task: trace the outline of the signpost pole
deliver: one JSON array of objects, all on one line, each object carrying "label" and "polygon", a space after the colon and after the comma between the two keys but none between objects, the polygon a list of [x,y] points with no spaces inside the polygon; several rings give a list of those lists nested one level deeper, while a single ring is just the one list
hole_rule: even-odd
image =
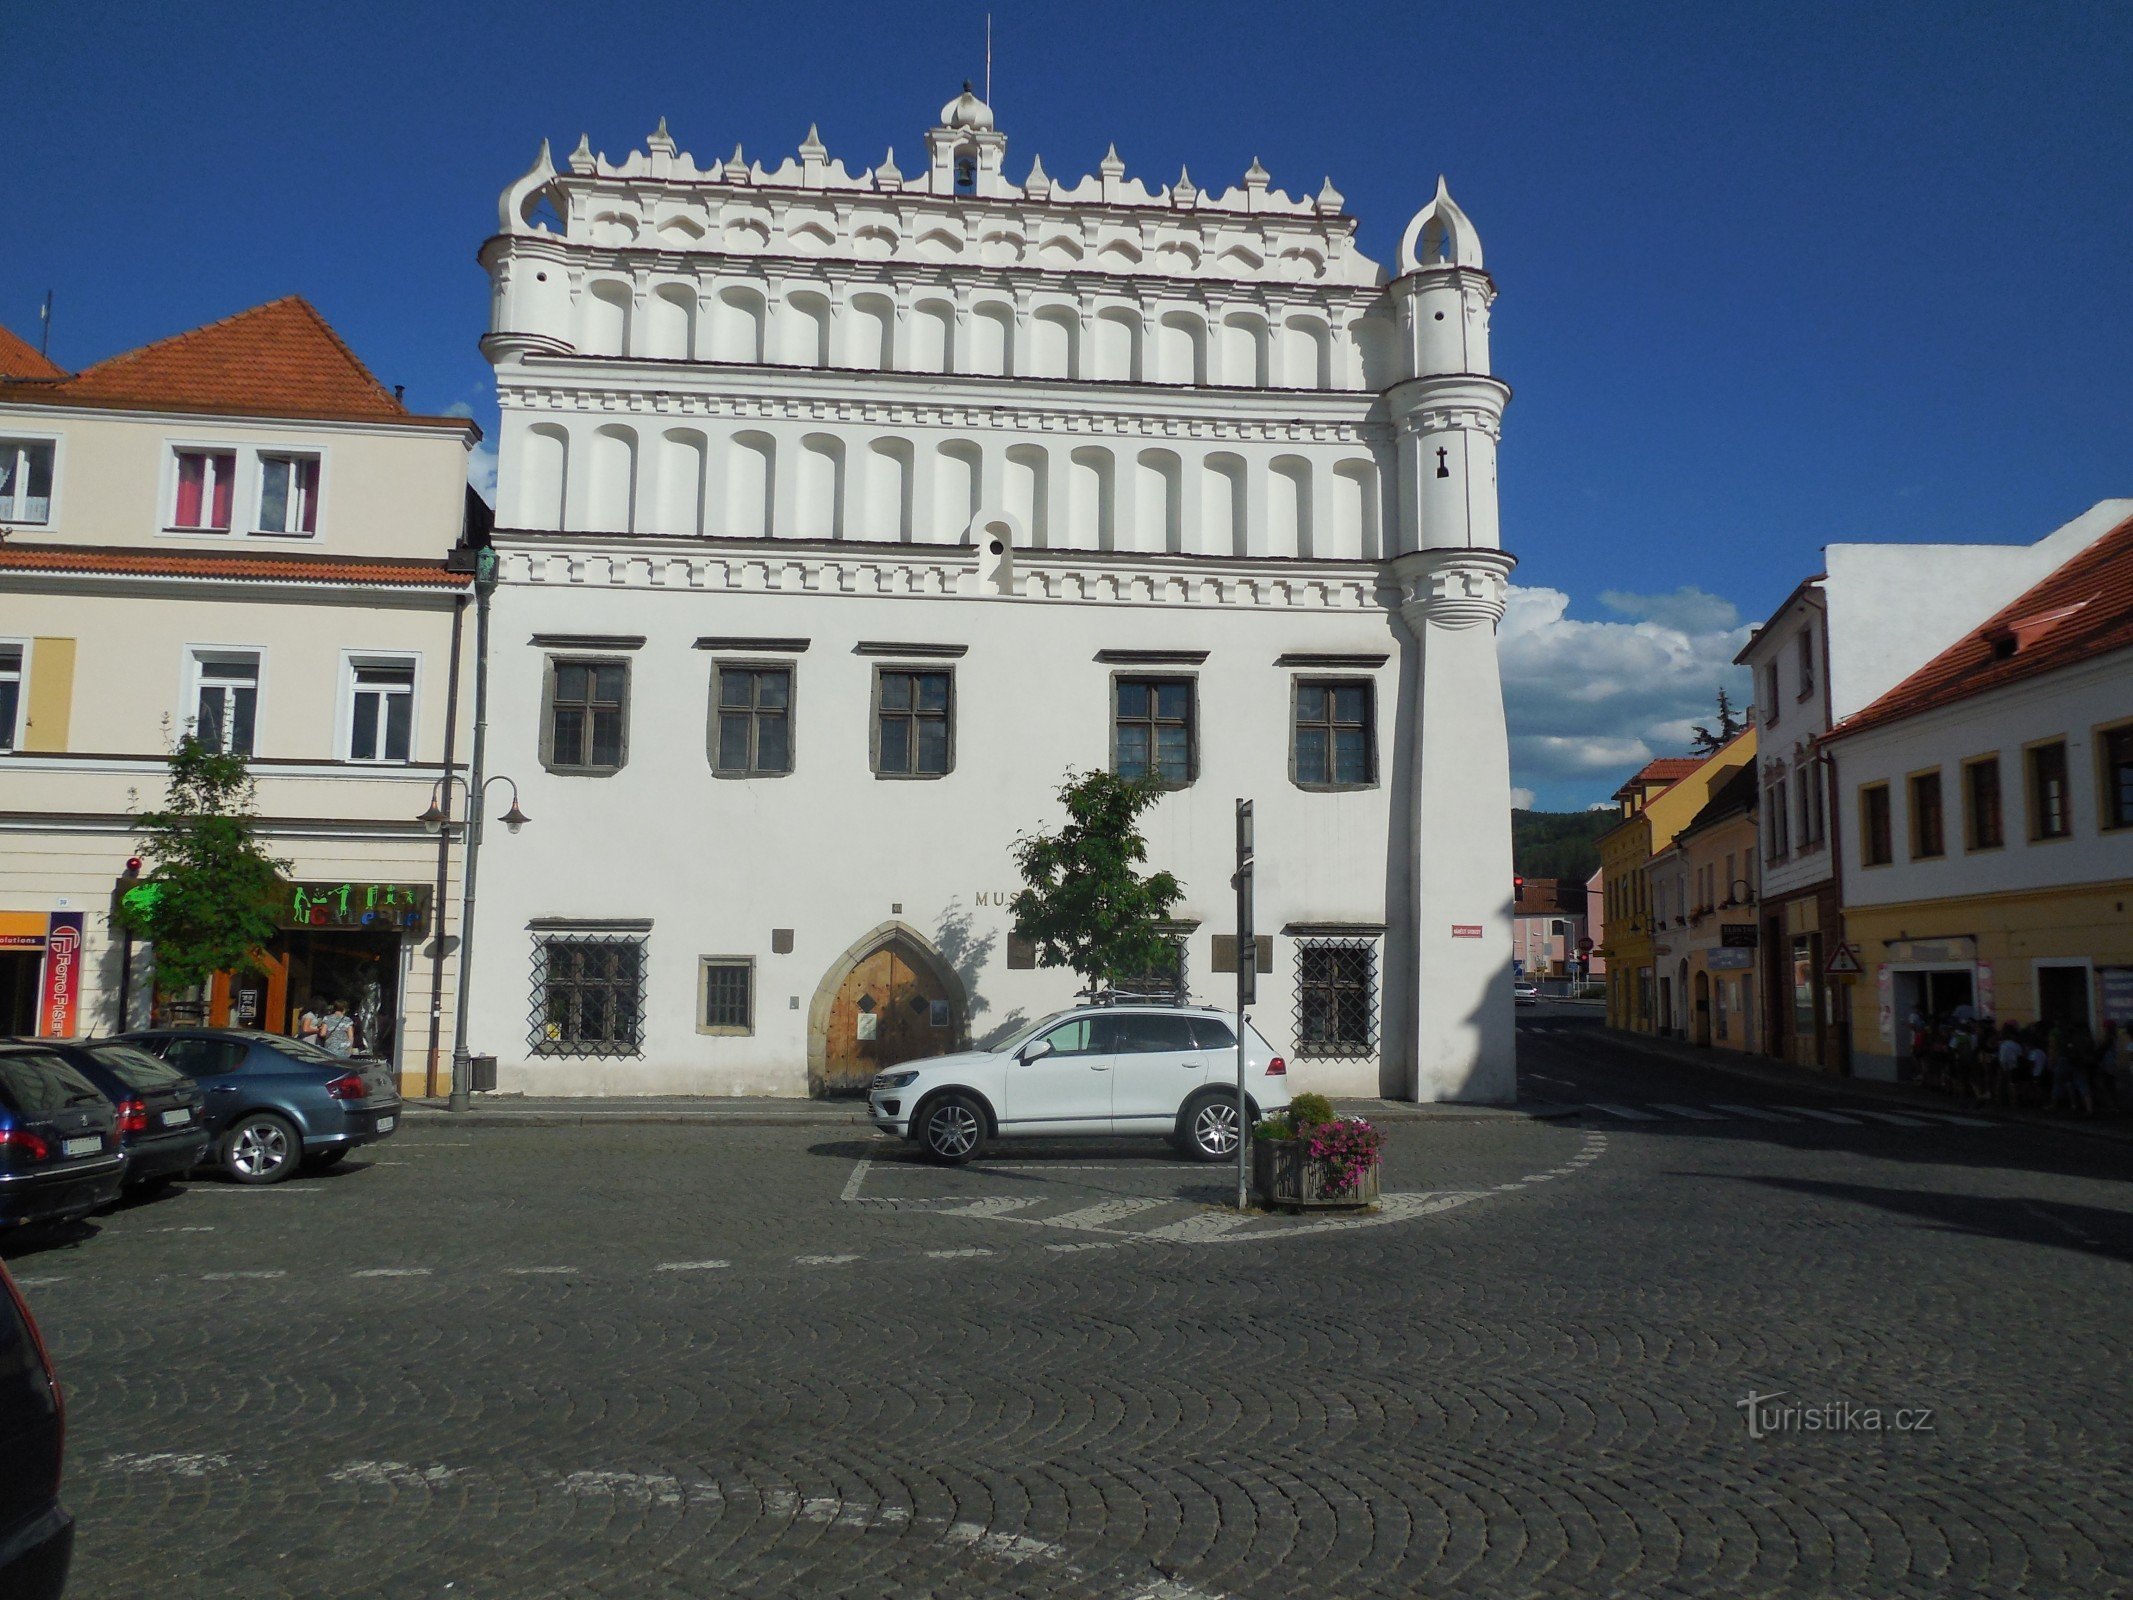
[{"label": "signpost pole", "polygon": [[1236,1054],[1237,1116],[1237,1209],[1241,1213],[1247,1209],[1247,1169],[1250,1128],[1246,1085],[1247,1057],[1247,1007],[1256,1001],[1256,941],[1253,929],[1253,801],[1241,798],[1236,804],[1236,838],[1237,870],[1233,881],[1237,892],[1237,995]]}]

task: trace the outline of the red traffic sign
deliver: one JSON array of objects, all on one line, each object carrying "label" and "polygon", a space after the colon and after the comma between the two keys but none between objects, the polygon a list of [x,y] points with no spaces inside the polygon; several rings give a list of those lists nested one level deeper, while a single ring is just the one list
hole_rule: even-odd
[{"label": "red traffic sign", "polygon": [[1825,975],[1831,977],[1855,977],[1863,974],[1863,967],[1857,947],[1849,942],[1840,942],[1833,951],[1825,965]]},{"label": "red traffic sign", "polygon": [[1582,937],[1577,942],[1577,950],[1582,955],[1589,955],[1595,948],[1595,942],[1589,937]]}]

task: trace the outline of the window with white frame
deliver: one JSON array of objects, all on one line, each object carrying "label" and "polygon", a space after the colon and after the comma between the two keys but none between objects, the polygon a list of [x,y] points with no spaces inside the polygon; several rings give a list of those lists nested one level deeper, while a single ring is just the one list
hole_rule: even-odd
[{"label": "window with white frame", "polygon": [[195,705],[193,732],[199,743],[221,753],[248,756],[254,754],[260,667],[257,653],[202,650],[194,655]]},{"label": "window with white frame", "polygon": [[316,456],[264,454],[259,458],[260,480],[257,528],[260,533],[302,536],[316,534],[320,462]]},{"label": "window with white frame", "polygon": [[50,441],[0,438],[0,524],[41,525],[49,523],[55,448]]},{"label": "window with white frame", "polygon": [[232,528],[237,457],[234,451],[183,448],[176,451],[175,493],[170,526],[174,529],[228,531]]},{"label": "window with white frame", "polygon": [[24,653],[20,645],[0,645],[0,752],[13,752],[17,747],[22,697]]},{"label": "window with white frame", "polygon": [[404,658],[358,658],[351,661],[351,711],[347,757],[354,762],[405,762],[411,759],[415,677],[415,662]]}]

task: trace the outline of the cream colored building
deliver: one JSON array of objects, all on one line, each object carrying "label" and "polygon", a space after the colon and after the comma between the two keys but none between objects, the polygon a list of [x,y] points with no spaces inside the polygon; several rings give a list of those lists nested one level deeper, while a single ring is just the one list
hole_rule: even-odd
[{"label": "cream colored building", "polygon": [[418,822],[455,754],[452,713],[471,696],[470,578],[447,564],[469,521],[466,460],[479,431],[463,418],[411,416],[306,303],[292,297],[67,374],[13,340],[0,349],[0,1032],[104,1033],[148,1023],[153,994],[148,950],[113,936],[112,899],[136,842],[131,817],[162,802],[168,749],[188,729],[249,756],[264,842],[290,865],[268,972],[215,983],[210,1020],[285,1031],[306,999],[345,999],[363,1024],[368,1049],[395,1062],[408,1089],[427,1089],[433,1024],[448,1056],[455,963],[433,944],[437,901],[456,902],[457,848]]}]

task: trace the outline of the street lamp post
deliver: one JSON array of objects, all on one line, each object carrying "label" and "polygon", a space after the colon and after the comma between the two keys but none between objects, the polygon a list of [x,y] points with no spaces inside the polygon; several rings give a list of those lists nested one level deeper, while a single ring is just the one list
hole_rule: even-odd
[{"label": "street lamp post", "polygon": [[[469,1108],[468,1007],[474,915],[480,842],[483,830],[482,812],[488,788],[499,781],[508,785],[512,796],[508,810],[499,819],[514,834],[530,820],[521,810],[515,780],[502,774],[480,780],[479,789],[472,780],[450,773],[434,785],[431,804],[418,820],[430,828],[442,830],[447,820],[447,809],[440,804],[452,782],[459,782],[467,794],[466,859],[462,901],[458,985],[449,1109],[461,1113]],[[442,937],[441,907],[437,936]]]}]

